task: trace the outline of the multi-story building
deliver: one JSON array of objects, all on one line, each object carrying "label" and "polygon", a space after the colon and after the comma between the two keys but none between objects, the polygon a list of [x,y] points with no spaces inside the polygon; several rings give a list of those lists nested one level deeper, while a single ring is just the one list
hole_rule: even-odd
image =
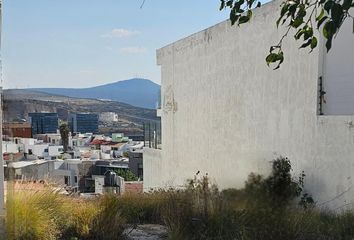
[{"label": "multi-story building", "polygon": [[32,129],[32,135],[50,133],[56,133],[58,129],[58,114],[56,113],[29,113],[30,120]]},{"label": "multi-story building", "polygon": [[118,114],[114,112],[104,112],[99,114],[99,121],[103,122],[108,123],[118,122]]},{"label": "multi-story building", "polygon": [[265,175],[271,170],[271,161],[280,156],[286,156],[291,160],[294,174],[300,174],[303,169],[306,175],[305,187],[321,205],[338,210],[342,206],[353,206],[354,192],[353,182],[354,176],[354,70],[353,66],[354,58],[353,23],[349,19],[344,22],[340,31],[334,40],[330,52],[326,53],[325,39],[318,35],[319,46],[310,54],[308,50],[299,50],[300,43],[290,37],[283,42],[284,62],[277,71],[266,65],[265,60],[269,47],[279,42],[286,29],[281,27],[276,28],[274,24],[279,16],[279,1],[273,1],[255,10],[251,21],[238,27],[226,21],[162,48],[157,53],[157,60],[162,72],[161,88],[162,102],[160,114],[162,123],[162,149],[144,148],[144,189],[183,185],[187,179],[193,178],[196,173],[206,174],[222,188],[242,188],[249,174],[253,172]]},{"label": "multi-story building", "polygon": [[31,138],[32,136],[32,129],[31,124],[27,123],[4,123],[3,126],[3,135],[5,135],[10,137],[14,137]]},{"label": "multi-story building", "polygon": [[97,114],[83,113],[76,113],[74,114],[69,114],[68,119],[70,129],[72,133],[98,133],[98,116]]}]

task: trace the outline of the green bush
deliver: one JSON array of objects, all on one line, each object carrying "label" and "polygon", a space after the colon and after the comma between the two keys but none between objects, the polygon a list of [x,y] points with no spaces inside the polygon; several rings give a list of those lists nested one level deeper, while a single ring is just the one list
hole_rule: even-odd
[{"label": "green bush", "polygon": [[114,171],[116,172],[116,174],[121,177],[124,178],[125,181],[136,181],[138,180],[138,176],[137,178],[136,176],[131,170],[127,169],[118,169]]}]

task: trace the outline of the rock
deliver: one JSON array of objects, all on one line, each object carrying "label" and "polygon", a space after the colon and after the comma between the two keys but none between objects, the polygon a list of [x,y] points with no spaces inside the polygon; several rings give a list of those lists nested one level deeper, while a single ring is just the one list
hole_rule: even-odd
[{"label": "rock", "polygon": [[134,229],[131,227],[127,228],[124,232],[125,235],[128,240],[166,240],[168,237],[167,230],[165,226],[159,225],[150,224],[147,224],[143,225],[139,225]]}]

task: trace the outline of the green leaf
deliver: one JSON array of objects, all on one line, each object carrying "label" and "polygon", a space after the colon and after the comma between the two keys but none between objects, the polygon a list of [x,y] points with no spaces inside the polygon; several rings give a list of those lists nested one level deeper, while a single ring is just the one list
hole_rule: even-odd
[{"label": "green leaf", "polygon": [[274,53],[270,53],[266,58],[267,65],[269,66],[269,64],[275,62],[277,60],[278,54]]},{"label": "green leaf", "polygon": [[247,0],[248,9],[249,8],[251,8],[254,3],[255,0]]},{"label": "green leaf", "polygon": [[332,38],[335,32],[335,27],[333,21],[327,21],[324,26],[323,29],[323,36],[327,39]]},{"label": "green leaf", "polygon": [[300,4],[298,7],[299,9],[297,14],[297,18],[302,18],[306,16],[305,4],[304,6],[304,4]]},{"label": "green leaf", "polygon": [[232,7],[233,4],[233,0],[229,0],[226,2],[226,6],[231,7]]},{"label": "green leaf", "polygon": [[270,53],[266,58],[267,65],[269,66],[271,62],[272,63],[279,62],[276,68],[274,68],[274,70],[279,68],[281,63],[285,60],[284,59],[283,52],[281,51],[278,53]]},{"label": "green leaf", "polygon": [[300,39],[300,38],[304,33],[306,30],[305,28],[301,28],[303,29],[299,29],[298,31],[294,36],[296,40]]},{"label": "green leaf", "polygon": [[310,48],[311,46],[311,50],[312,49],[316,48],[318,42],[316,37],[313,37],[311,41]]},{"label": "green leaf", "polygon": [[343,11],[343,9],[341,5],[336,3],[334,4],[333,5],[331,9],[331,17],[335,25],[339,27],[341,23],[344,16]]},{"label": "green leaf", "polygon": [[288,4],[284,4],[281,10],[280,16],[276,22],[277,27],[278,27],[281,20],[284,16],[288,10],[289,9],[289,5]]},{"label": "green leaf", "polygon": [[317,29],[319,29],[323,22],[327,19],[329,18],[326,16],[325,16],[323,17],[318,21],[317,25]]},{"label": "green leaf", "polygon": [[343,3],[342,8],[345,10],[349,10],[349,9],[351,6],[353,2],[353,0],[344,0]]},{"label": "green leaf", "polygon": [[328,39],[326,42],[326,46],[327,52],[331,49],[332,45],[332,38]]},{"label": "green leaf", "polygon": [[330,0],[326,2],[325,1],[324,8],[329,14],[330,10],[334,4],[334,1]]},{"label": "green leaf", "polygon": [[320,13],[318,17],[316,17],[316,21],[318,21],[322,19],[324,15],[324,9],[322,8]]},{"label": "green leaf", "polygon": [[327,53],[331,48],[332,44],[332,40],[334,35],[336,31],[336,28],[333,22],[334,21],[327,21],[324,26],[323,29],[323,36],[327,39],[326,44]]},{"label": "green leaf", "polygon": [[288,16],[292,16],[292,18],[295,18],[295,14],[297,9],[297,5],[290,5],[288,11]]},{"label": "green leaf", "polygon": [[247,22],[251,19],[247,16],[241,16],[239,19],[238,24],[242,24]]},{"label": "green leaf", "polygon": [[234,10],[231,10],[230,13],[230,17],[231,25],[234,25],[237,21],[239,18],[239,14],[238,16]]},{"label": "green leaf", "polygon": [[311,44],[312,40],[310,38],[308,41],[302,44],[299,48],[302,49],[300,48],[305,48]]},{"label": "green leaf", "polygon": [[253,15],[252,10],[248,10],[247,12],[247,16],[250,20],[252,17],[252,13]]},{"label": "green leaf", "polygon": [[221,1],[219,10],[221,11],[222,10],[225,8],[225,0],[219,0]]},{"label": "green leaf", "polygon": [[291,26],[295,28],[297,28],[303,23],[303,19],[302,18],[298,18],[296,19],[290,23]]},{"label": "green leaf", "polygon": [[313,30],[310,26],[309,29],[308,27],[304,33],[304,40],[306,40],[313,36]]}]

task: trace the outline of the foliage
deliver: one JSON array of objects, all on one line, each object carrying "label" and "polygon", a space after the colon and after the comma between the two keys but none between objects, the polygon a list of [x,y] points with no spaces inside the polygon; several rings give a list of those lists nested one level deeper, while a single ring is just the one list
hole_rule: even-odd
[{"label": "foliage", "polygon": [[129,157],[129,153],[126,151],[124,152],[123,153],[123,157],[127,157],[128,158]]},{"label": "foliage", "polygon": [[157,193],[151,194],[135,194],[131,193],[120,196],[114,195],[107,195],[103,197],[102,205],[104,205],[108,202],[117,207],[111,209],[118,211],[120,216],[125,219],[126,223],[136,225],[136,224],[153,223],[162,223],[159,209],[164,199],[163,195]]},{"label": "foliage", "polygon": [[138,179],[132,171],[128,169],[116,169],[115,172],[117,175],[123,178],[124,178],[125,181],[137,181]]},{"label": "foliage", "polygon": [[59,216],[58,213],[60,211],[61,201],[54,194],[44,191],[27,191],[13,195],[9,194],[7,200],[7,216],[6,220],[7,234],[7,239],[56,239],[60,232],[59,227],[54,220]]},{"label": "foliage", "polygon": [[67,122],[63,122],[63,124],[62,122],[59,128],[62,141],[64,150],[64,152],[67,152],[68,151],[69,135],[69,131],[70,133],[69,127]]},{"label": "foliage", "polygon": [[245,190],[246,194],[250,197],[250,202],[255,201],[259,201],[274,205],[277,208],[284,206],[286,206],[294,200],[299,198],[299,205],[300,205],[306,208],[314,205],[314,201],[310,195],[304,191],[304,181],[305,175],[303,171],[296,181],[291,175],[291,164],[288,158],[280,157],[273,161],[271,174],[267,178],[251,173],[245,185]]},{"label": "foliage", "polygon": [[[309,48],[310,52],[318,46],[318,41],[314,33],[315,30],[318,30],[326,40],[326,47],[328,52],[331,48],[333,39],[341,27],[344,21],[348,18],[354,19],[349,12],[354,6],[354,0],[286,0],[281,3],[280,10],[280,16],[276,22],[276,26],[286,26],[286,31],[278,43],[270,47],[270,51],[266,59],[267,64],[277,63],[276,69],[280,67],[280,65],[284,60],[284,53],[282,49],[282,44],[283,40],[292,28],[295,31],[294,38],[302,42],[300,48]],[[256,0],[221,0],[220,11],[226,8],[230,8],[230,20],[232,25],[237,24],[239,25],[251,21],[253,7],[260,7],[261,5],[260,1]]]},{"label": "foliage", "polygon": [[104,240],[115,239],[119,239],[119,236],[122,236],[124,229],[125,219],[121,215],[120,207],[116,201],[116,197],[112,197],[112,195],[108,195],[102,197],[99,202],[99,208],[100,210],[98,215],[93,223],[92,232],[92,239],[100,239]]},{"label": "foliage", "polygon": [[304,190],[304,172],[298,177],[291,176],[291,164],[287,158],[278,158],[273,161],[272,170],[269,176],[265,177],[251,173],[243,189],[228,189],[220,191],[215,184],[211,183],[208,176],[196,176],[185,185],[184,189],[162,189],[145,194],[107,195],[91,200],[74,198],[60,195],[48,189],[39,189],[35,191],[17,191],[8,195],[7,204],[8,213],[6,219],[8,239],[124,239],[123,230],[130,224],[135,225],[148,223],[163,224],[168,228],[169,239],[206,240],[251,240],[255,239],[270,240],[312,240],[323,239],[330,240],[354,238],[354,211],[336,212],[325,211],[315,208],[313,200]]},{"label": "foliage", "polygon": [[[99,201],[98,205],[96,201],[78,199],[61,195],[58,192],[47,186],[43,186],[39,187],[33,184],[21,184],[21,187],[15,186],[12,192],[8,192],[6,204],[7,212],[6,218],[7,239],[11,240],[24,239],[37,239],[41,240],[54,239],[111,239],[102,234],[102,229],[105,229],[105,226],[100,224],[108,224],[100,219],[106,209],[103,201]],[[116,219],[111,219],[110,226],[115,227],[113,231],[117,238],[123,234],[119,230],[123,229],[122,221],[113,221]]]}]

